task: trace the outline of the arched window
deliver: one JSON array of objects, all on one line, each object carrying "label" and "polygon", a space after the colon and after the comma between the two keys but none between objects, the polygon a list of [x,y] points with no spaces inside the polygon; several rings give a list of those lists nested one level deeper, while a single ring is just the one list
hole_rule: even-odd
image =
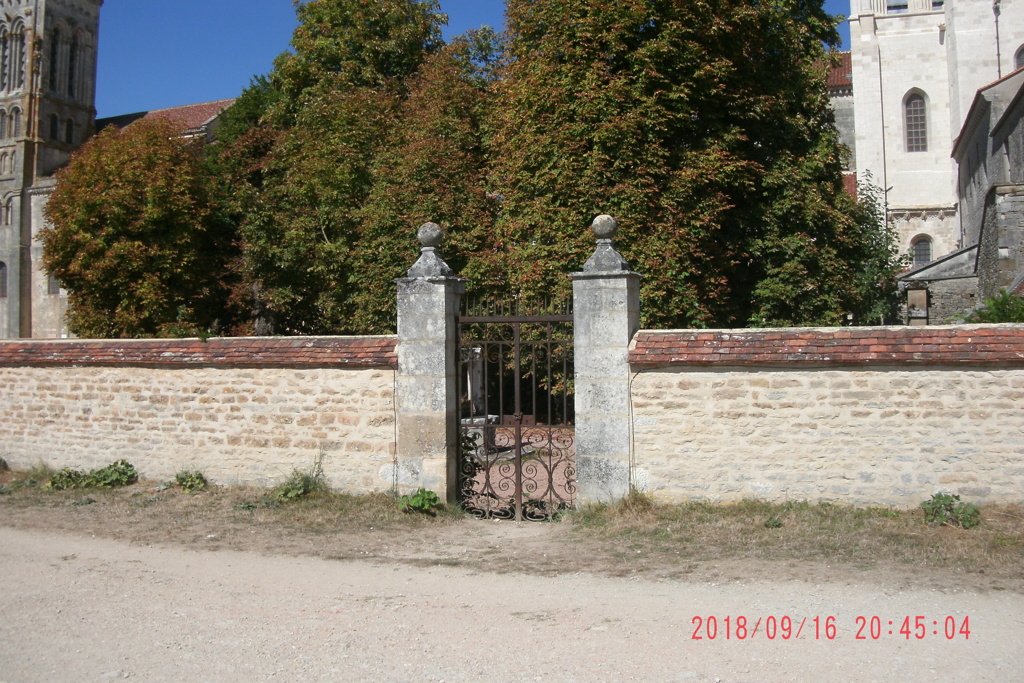
[{"label": "arched window", "polygon": [[0,175],[6,175],[8,172],[8,168],[9,156],[6,152],[0,155]]},{"label": "arched window", "polygon": [[5,225],[11,225],[13,222],[13,198],[9,198],[6,202],[4,206],[3,217],[3,221]]},{"label": "arched window", "polygon": [[11,133],[11,137],[17,138],[21,136],[21,113],[20,108],[16,107],[11,110],[11,120],[10,125]]},{"label": "arched window", "polygon": [[6,110],[0,110],[0,139],[6,139],[8,131],[8,116]]},{"label": "arched window", "polygon": [[929,263],[932,259],[932,241],[929,236],[923,235],[914,239],[911,246],[913,257],[913,264],[915,267]]},{"label": "arched window", "polygon": [[0,262],[0,298],[8,298],[7,266],[4,262]]},{"label": "arched window", "polygon": [[60,29],[56,27],[51,35],[49,62],[49,86],[51,90],[55,92],[59,91],[59,86],[58,82],[59,76],[59,61],[60,45],[62,37]]},{"label": "arched window", "polygon": [[69,51],[67,77],[67,94],[69,98],[74,98],[76,94],[76,88],[79,46],[81,44],[77,35],[72,39]]},{"label": "arched window", "polygon": [[7,92],[10,88],[10,80],[9,76],[10,60],[10,49],[11,43],[9,34],[5,26],[0,31],[0,91]]},{"label": "arched window", "polygon": [[11,70],[10,83],[10,89],[23,89],[25,82],[26,51],[25,36],[25,30],[23,25],[17,24],[12,29],[10,50],[11,54],[10,63]]},{"label": "arched window", "polygon": [[1024,45],[1017,51],[1015,58],[1015,68],[1017,69],[1024,68]]},{"label": "arched window", "polygon": [[57,114],[51,114],[49,118],[49,138],[53,140],[59,140],[59,118]]},{"label": "arched window", "polygon": [[52,296],[53,295],[59,295],[60,291],[61,285],[60,281],[52,275],[47,275],[47,294]]},{"label": "arched window", "polygon": [[908,152],[926,152],[928,148],[927,139],[927,116],[925,99],[920,93],[914,92],[906,98],[904,107],[905,113],[906,146]]},{"label": "arched window", "polygon": [[65,129],[64,142],[69,145],[75,144],[75,137],[74,133],[75,129],[75,125],[74,120],[69,118],[65,123]]}]

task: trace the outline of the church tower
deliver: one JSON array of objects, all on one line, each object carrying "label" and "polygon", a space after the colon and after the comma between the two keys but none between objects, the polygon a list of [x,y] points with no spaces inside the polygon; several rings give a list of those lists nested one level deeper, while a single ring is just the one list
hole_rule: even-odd
[{"label": "church tower", "polygon": [[912,255],[916,267],[965,247],[957,190],[957,166],[950,154],[977,91],[1024,65],[1024,0],[851,0],[850,18],[851,66],[854,105],[856,164],[860,179],[869,174],[885,193],[888,216],[899,233],[901,250]]},{"label": "church tower", "polygon": [[35,238],[44,226],[43,208],[53,188],[53,173],[66,163],[72,151],[94,131],[95,111],[96,60],[100,10],[103,0],[0,0],[0,338],[66,336],[62,329],[66,297],[55,280],[48,278],[41,268],[42,247]]}]

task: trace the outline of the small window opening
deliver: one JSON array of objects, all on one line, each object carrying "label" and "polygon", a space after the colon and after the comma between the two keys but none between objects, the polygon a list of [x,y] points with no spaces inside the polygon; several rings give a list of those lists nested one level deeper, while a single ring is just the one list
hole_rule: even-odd
[{"label": "small window opening", "polygon": [[912,245],[913,263],[914,267],[929,263],[932,259],[932,242],[930,238],[926,237],[922,237],[914,241]]}]

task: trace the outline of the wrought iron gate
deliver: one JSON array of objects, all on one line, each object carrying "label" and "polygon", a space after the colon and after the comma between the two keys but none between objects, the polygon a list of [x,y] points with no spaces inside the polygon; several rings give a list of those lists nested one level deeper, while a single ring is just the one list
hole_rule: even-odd
[{"label": "wrought iron gate", "polygon": [[572,304],[503,304],[492,301],[464,302],[459,321],[460,356],[460,449],[459,486],[463,507],[479,517],[540,521],[573,504],[576,490],[572,339]]}]

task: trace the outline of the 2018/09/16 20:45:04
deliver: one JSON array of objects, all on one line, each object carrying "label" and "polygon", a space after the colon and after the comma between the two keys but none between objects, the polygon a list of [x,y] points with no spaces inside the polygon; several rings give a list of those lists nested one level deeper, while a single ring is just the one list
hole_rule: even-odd
[{"label": "2018/09/16 20:45:04", "polygon": [[[691,635],[692,640],[714,640],[718,638],[743,640],[760,637],[770,640],[787,640],[800,638],[806,630],[807,636],[816,639],[834,640],[840,630],[835,616],[794,618],[787,616],[779,617],[771,616],[754,619],[743,616],[709,617],[694,616],[691,620],[694,630]],[[855,620],[856,629],[854,640],[877,640],[886,635],[921,640],[930,635],[944,637],[948,640],[960,638],[968,640],[970,635],[969,616],[964,616],[961,622],[956,617],[950,616],[930,621],[924,616],[907,616],[893,620],[885,620],[877,616],[858,616]]]},{"label": "2018/09/16 20:45:04", "polygon": [[878,616],[865,617],[857,616],[856,623],[858,628],[855,638],[861,640],[869,639],[877,640],[884,636],[898,636],[908,640],[912,638],[921,640],[929,636],[944,636],[948,641],[961,637],[965,640],[969,639],[970,634],[969,617],[964,615],[962,622],[958,622],[957,617],[947,616],[940,620],[929,620],[923,616],[906,616],[901,619],[884,621]]}]

